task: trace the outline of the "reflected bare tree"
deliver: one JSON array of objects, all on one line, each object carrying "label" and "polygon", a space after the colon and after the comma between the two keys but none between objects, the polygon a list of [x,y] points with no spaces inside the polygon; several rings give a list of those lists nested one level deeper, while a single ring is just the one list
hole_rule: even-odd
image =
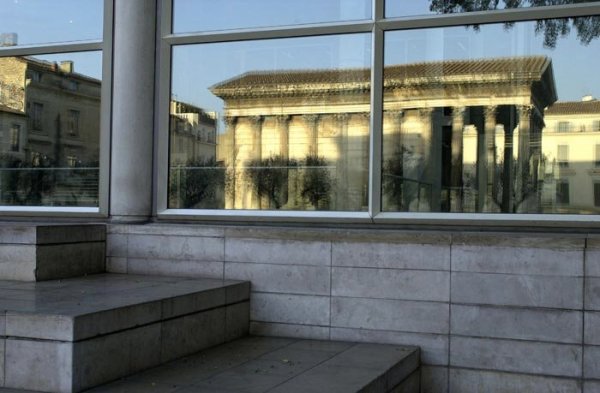
[{"label": "reflected bare tree", "polygon": [[[431,0],[430,10],[434,12],[444,14],[494,10],[501,9],[511,9],[525,7],[533,7],[572,4],[591,2],[593,0]],[[536,21],[536,33],[544,33],[544,46],[551,48],[555,47],[559,38],[568,36],[573,28],[577,31],[578,38],[582,44],[587,45],[593,40],[600,36],[600,16],[583,16],[581,17],[552,19],[540,20]],[[507,23],[505,27],[510,28],[513,23]],[[478,25],[471,26],[478,31]]]}]

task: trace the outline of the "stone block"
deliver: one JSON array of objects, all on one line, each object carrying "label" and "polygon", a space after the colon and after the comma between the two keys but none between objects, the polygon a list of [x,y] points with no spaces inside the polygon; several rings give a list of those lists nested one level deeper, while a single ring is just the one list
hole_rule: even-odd
[{"label": "stone block", "polygon": [[259,322],[250,322],[250,334],[259,336],[289,337],[306,339],[327,340],[330,336],[329,332],[331,328],[323,326],[315,326],[294,324]]},{"label": "stone block", "polygon": [[181,225],[170,223],[165,224],[161,223],[151,223],[149,224],[138,224],[128,226],[126,233],[137,235],[149,235],[170,236],[207,237],[212,237],[223,238],[225,232],[224,228],[212,225],[204,225],[197,223],[190,225],[181,224]]},{"label": "stone block", "polygon": [[600,346],[592,346],[586,345],[584,348],[584,378],[589,379],[596,379],[600,380]]},{"label": "stone block", "polygon": [[28,338],[36,338],[52,340],[72,341],[74,336],[74,317],[66,315],[50,315],[35,313],[6,311],[6,334],[11,337]]},{"label": "stone block", "polygon": [[106,238],[106,226],[102,224],[94,225],[86,224],[82,225],[78,224],[73,224],[41,225],[33,224],[36,225],[37,237],[37,244],[49,244],[91,242],[105,242]]},{"label": "stone block", "polygon": [[465,232],[463,233],[456,233],[452,235],[452,242],[453,246],[461,246],[465,245],[478,246],[508,247],[531,248],[547,249],[550,248],[560,250],[582,250],[585,246],[585,240],[584,236],[578,235],[569,235],[564,233],[559,235],[553,234],[526,234],[511,232],[491,232],[487,233],[483,232]]},{"label": "stone block", "polygon": [[439,367],[423,365],[421,368],[421,393],[448,393],[448,367]]},{"label": "stone block", "polygon": [[330,298],[322,296],[292,295],[284,294],[253,293],[251,299],[251,321],[256,322],[272,322],[290,324],[328,326],[330,321]]},{"label": "stone block", "polygon": [[25,223],[8,222],[4,222],[0,224],[0,243],[5,244],[9,243],[14,244],[35,244],[37,241],[37,231],[34,225],[29,225]]},{"label": "stone block", "polygon": [[343,341],[376,343],[398,345],[403,345],[416,346],[420,348],[421,358],[422,363],[428,365],[441,365],[446,366],[448,363],[448,336],[439,334],[428,334],[397,332],[381,330],[355,329],[340,328],[331,328],[331,339]]},{"label": "stone block", "polygon": [[111,273],[127,274],[127,258],[123,257],[106,257],[106,272]]},{"label": "stone block", "polygon": [[451,334],[490,338],[502,338],[577,344],[582,342],[582,326],[583,320],[581,311],[569,311],[499,307],[451,305]]},{"label": "stone block", "polygon": [[2,337],[6,335],[6,324],[5,311],[0,311],[0,337]]},{"label": "stone block", "polygon": [[130,347],[129,364],[129,373],[135,373],[161,364],[160,344],[162,327],[161,323],[155,323],[149,325],[129,330],[125,332],[126,337],[126,341]]},{"label": "stone block", "polygon": [[194,353],[204,349],[224,342],[225,336],[225,309],[222,307],[217,309],[202,312],[166,321],[162,323],[161,339],[161,363]]},{"label": "stone block", "polygon": [[227,306],[225,312],[225,341],[231,341],[248,335],[249,331],[250,309],[250,305],[249,300],[248,301]]},{"label": "stone block", "polygon": [[4,386],[5,372],[5,341],[7,341],[3,338],[0,338],[0,388]]},{"label": "stone block", "polygon": [[128,250],[127,246],[128,242],[128,236],[124,234],[108,234],[106,241],[106,253],[108,257],[128,257]]},{"label": "stone block", "polygon": [[573,276],[579,277],[583,275],[583,249],[579,250],[563,249],[543,248],[508,247],[467,245],[457,245],[452,247],[452,271],[459,271],[485,273],[499,273],[523,275],[540,275]]},{"label": "stone block", "polygon": [[215,288],[206,288],[200,292],[182,294],[181,296],[172,297],[162,300],[162,319],[167,319],[188,314],[194,313],[205,310],[222,306],[226,303],[226,292],[225,288],[219,286],[215,283]]},{"label": "stone block", "polygon": [[424,271],[388,269],[356,268],[349,268],[333,267],[332,272],[332,296],[339,296],[407,300],[436,301],[449,301],[450,293],[450,273],[441,271]]},{"label": "stone block", "polygon": [[72,343],[67,343],[44,341],[37,341],[13,339],[7,339],[5,347],[5,387],[9,388],[72,393],[73,370],[72,357]]},{"label": "stone block", "polygon": [[409,269],[442,270],[449,270],[450,264],[450,246],[445,244],[436,245],[434,244],[402,244],[371,242],[334,242],[332,245],[332,266],[386,268]]},{"label": "stone block", "polygon": [[600,312],[596,312],[586,311],[585,314],[584,342],[586,344],[596,345],[600,345]]},{"label": "stone block", "polygon": [[408,377],[398,385],[388,392],[390,393],[421,393],[420,376],[420,370],[415,371]]},{"label": "stone block", "polygon": [[323,266],[329,266],[331,258],[331,245],[329,242],[264,239],[236,238],[227,238],[225,246],[225,260],[228,262],[248,262],[268,264],[302,265]]},{"label": "stone block", "polygon": [[583,383],[584,388],[583,392],[586,393],[600,393],[600,381],[584,381],[584,385]]},{"label": "stone block", "polygon": [[376,330],[384,330],[421,333],[430,333],[447,334],[449,330],[449,305],[443,303],[408,301],[380,299],[367,299],[334,297],[332,303],[331,327],[358,328]]},{"label": "stone block", "polygon": [[322,295],[330,295],[330,268],[317,266],[290,266],[266,264],[248,263],[237,263],[227,262],[225,265],[225,278],[248,281],[252,282],[252,291],[257,292],[271,292],[297,294]]},{"label": "stone block", "polygon": [[474,370],[469,370],[454,368],[450,370],[450,393],[503,393],[516,392],[539,393],[581,393],[581,387],[578,379],[570,379],[546,377],[532,375]]},{"label": "stone block", "polygon": [[600,249],[593,248],[595,249],[587,249],[585,253],[585,272],[586,276],[595,277],[600,277]]},{"label": "stone block", "polygon": [[127,264],[128,273],[133,274],[163,275],[170,276],[197,278],[214,278],[223,279],[223,273],[224,263],[219,261],[184,260],[172,259],[133,258],[128,258]]},{"label": "stone block", "polygon": [[591,310],[600,311],[600,277],[587,277],[585,283],[585,306],[586,310]]},{"label": "stone block", "polygon": [[474,368],[487,370],[517,372],[552,376],[579,377],[582,371],[582,346],[548,343],[492,339],[488,339],[451,336],[450,349],[450,365],[456,367]]},{"label": "stone block", "polygon": [[251,283],[247,281],[243,282],[239,282],[234,285],[230,285],[226,287],[226,304],[230,304],[243,301],[250,299],[250,293]]},{"label": "stone block", "polygon": [[105,242],[90,242],[88,243],[56,244],[38,246],[37,253],[36,279],[40,281],[66,278],[92,274],[101,273],[105,271]]},{"label": "stone block", "polygon": [[210,261],[223,261],[224,253],[224,238],[208,237],[170,236],[146,235],[129,235],[128,248],[128,257],[133,258],[158,259],[174,259],[187,260]]},{"label": "stone block", "polygon": [[541,307],[569,309],[581,309],[583,305],[582,293],[583,287],[583,278],[571,277],[545,276],[516,275],[471,273],[453,273],[451,277],[451,302],[457,303],[499,305]]}]

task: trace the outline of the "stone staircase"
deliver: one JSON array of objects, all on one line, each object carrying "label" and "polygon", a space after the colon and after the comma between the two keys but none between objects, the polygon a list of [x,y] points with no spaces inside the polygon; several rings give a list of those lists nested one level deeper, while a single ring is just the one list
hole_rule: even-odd
[{"label": "stone staircase", "polygon": [[[21,223],[0,225],[0,392],[13,389],[49,392],[80,392],[158,366],[171,367],[173,360],[186,357],[208,348],[218,352],[221,345],[248,335],[250,283],[236,281],[104,273],[105,225],[56,225]],[[301,391],[309,382],[314,391],[418,392],[418,348],[339,343],[303,344],[288,340],[287,344],[317,347],[318,362],[293,374],[286,375],[285,386],[273,391]],[[230,391],[228,387],[219,385],[218,373],[213,368],[215,380],[198,381],[209,391]],[[238,375],[255,358],[236,364],[231,357],[228,371]],[[354,373],[351,386],[348,379],[340,377],[344,367]],[[239,352],[247,347],[247,341],[233,341]],[[306,356],[301,347],[287,357]],[[347,383],[336,387],[336,380]],[[293,358],[297,365],[305,360]]]}]

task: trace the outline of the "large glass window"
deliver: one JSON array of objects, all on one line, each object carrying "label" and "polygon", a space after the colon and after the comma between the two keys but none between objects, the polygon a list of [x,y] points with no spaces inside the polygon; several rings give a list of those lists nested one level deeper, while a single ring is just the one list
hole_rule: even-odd
[{"label": "large glass window", "polygon": [[102,38],[103,27],[102,23],[103,7],[103,0],[3,0],[0,9],[0,47],[67,42],[87,40],[97,40]]},{"label": "large glass window", "polygon": [[359,211],[367,209],[368,159],[370,104],[370,33],[270,40],[175,46],[172,55],[172,87],[170,105],[170,139],[169,208],[298,210],[336,210]]},{"label": "large glass window", "polygon": [[[596,211],[589,180],[596,161],[590,147],[600,142],[599,135],[583,131],[592,128],[593,118],[598,115],[600,90],[596,64],[600,61],[600,40],[589,40],[573,31],[549,45],[540,26],[552,26],[553,20],[483,25],[476,28],[456,27],[387,32],[385,38],[382,203],[383,211],[490,213],[588,213]],[[569,187],[583,191],[569,197]],[[600,18],[593,18],[594,23],[600,23]]]},{"label": "large glass window", "polygon": [[205,0],[173,0],[173,33],[249,28],[307,24],[322,22],[331,22],[367,19],[371,18],[371,0],[311,0],[293,1],[271,0],[229,0],[225,1]]},{"label": "large glass window", "polygon": [[[0,85],[10,94],[4,94],[0,103],[0,146],[0,204],[22,206],[78,206],[93,207],[98,205],[101,74],[102,57],[100,52],[85,52],[34,56],[0,57]],[[77,89],[68,88],[77,84]]]}]

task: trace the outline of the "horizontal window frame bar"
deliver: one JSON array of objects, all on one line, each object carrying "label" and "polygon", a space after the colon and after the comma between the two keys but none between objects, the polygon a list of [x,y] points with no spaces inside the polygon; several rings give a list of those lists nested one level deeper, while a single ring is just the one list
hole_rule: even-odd
[{"label": "horizontal window frame bar", "polygon": [[28,56],[67,53],[76,52],[80,52],[101,51],[107,47],[102,40],[95,40],[93,41],[85,41],[69,43],[63,43],[43,45],[6,47],[0,48],[0,57]]},{"label": "horizontal window frame bar", "polygon": [[106,216],[99,207],[62,207],[40,206],[5,206],[0,206],[0,217],[61,217],[68,218],[72,217],[93,218],[101,218]]}]

